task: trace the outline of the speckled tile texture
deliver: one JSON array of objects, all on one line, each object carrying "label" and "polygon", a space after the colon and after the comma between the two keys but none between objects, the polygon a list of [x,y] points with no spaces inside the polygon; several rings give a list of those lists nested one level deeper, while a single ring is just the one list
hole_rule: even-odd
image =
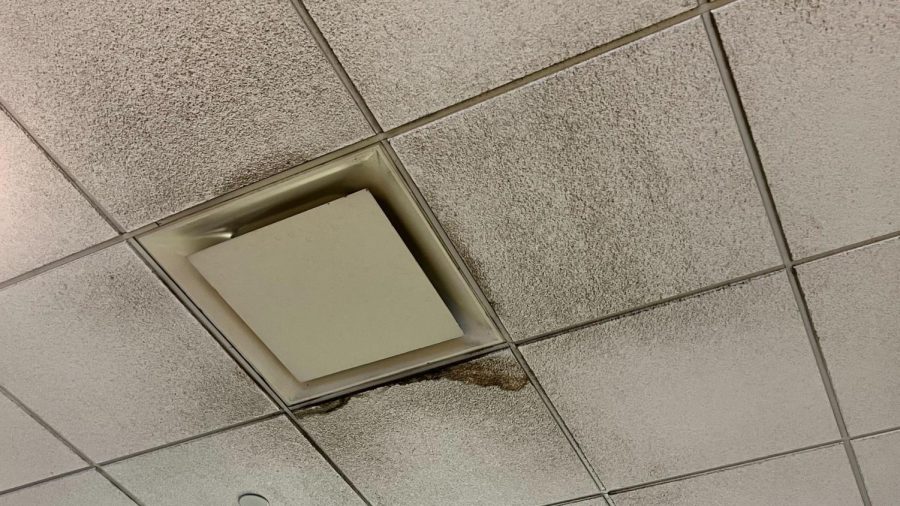
[{"label": "speckled tile texture", "polygon": [[785,274],[778,273],[522,347],[525,357],[607,487],[617,488],[723,465],[837,439],[839,435]]},{"label": "speckled tile texture", "polygon": [[98,473],[94,471],[88,471],[74,475],[66,477],[0,496],[0,506],[136,506],[132,501]]},{"label": "speckled tile texture", "polygon": [[370,135],[370,129],[288,1],[270,0],[253,1],[95,0],[20,2],[5,0],[0,1],[0,60],[0,97],[42,143],[128,228],[137,227]]},{"label": "speckled tile texture", "polygon": [[900,426],[900,313],[900,239],[894,239],[799,266],[798,273],[818,336],[849,431],[854,435]]},{"label": "speckled tile texture", "polygon": [[400,383],[383,387],[301,413],[301,424],[373,504],[394,506],[431,504],[450,505],[536,505],[574,498],[598,492],[590,478],[523,372],[509,352],[500,352],[460,366],[432,373]]},{"label": "speckled tile texture", "polygon": [[0,382],[91,459],[101,461],[194,435],[276,410],[273,405],[143,263],[123,243],[1,290],[0,297]]},{"label": "speckled tile texture", "polygon": [[609,0],[601,2],[586,0],[528,0],[513,2],[422,2],[411,0],[307,0],[305,4],[375,115],[385,128],[397,126],[510,81],[694,7],[693,0]]},{"label": "speckled tile texture", "polygon": [[894,432],[868,438],[857,440],[852,443],[861,467],[862,472],[873,506],[887,506],[900,504],[900,483],[897,479],[900,474],[900,432]]},{"label": "speckled tile texture", "polygon": [[801,257],[900,230],[900,163],[900,145],[897,133],[900,128],[900,101],[895,87],[900,78],[900,36],[900,3],[892,0],[867,0],[848,2],[826,2],[815,0],[745,0],[716,11],[716,18],[783,225],[795,257]]},{"label": "speckled tile texture", "polygon": [[0,393],[0,457],[0,491],[88,466],[84,462],[30,416],[5,396]]},{"label": "speckled tile texture", "polygon": [[0,245],[0,282],[115,236],[115,232],[100,216],[5,113],[0,108]]},{"label": "speckled tile texture", "polygon": [[514,338],[535,335],[779,264],[777,253],[701,24],[694,20],[442,120],[391,142]]},{"label": "speckled tile texture", "polygon": [[702,505],[757,506],[861,506],[862,504],[844,449],[838,444],[827,448],[786,456],[702,476],[612,496],[617,506],[698,506]]},{"label": "speckled tile texture", "polygon": [[219,506],[237,504],[237,499],[242,493],[253,492],[266,497],[272,505],[304,504],[325,506],[362,505],[362,501],[285,417],[278,417],[140,456],[109,466],[106,471],[147,506],[160,505]]}]

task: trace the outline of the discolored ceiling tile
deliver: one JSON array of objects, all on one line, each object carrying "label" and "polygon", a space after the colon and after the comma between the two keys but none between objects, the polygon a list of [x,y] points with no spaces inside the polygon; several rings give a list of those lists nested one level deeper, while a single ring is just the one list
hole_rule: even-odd
[{"label": "discolored ceiling tile", "polygon": [[900,426],[900,301],[900,239],[893,239],[799,266],[798,272],[818,337],[849,432],[856,435]]},{"label": "discolored ceiling tile", "polygon": [[131,500],[97,472],[92,470],[44,483],[7,494],[0,495],[0,506],[42,506],[46,505],[65,506],[136,506]]},{"label": "discolored ceiling tile", "polygon": [[6,70],[0,77],[0,97],[30,130],[112,215],[130,230],[368,136],[373,133],[289,2],[279,0],[202,2],[198,0],[54,1],[24,3],[2,0],[0,8],[0,65]]},{"label": "discolored ceiling tile", "polygon": [[702,25],[695,20],[662,32],[399,137],[391,142],[514,338],[532,336],[781,264]]},{"label": "discolored ceiling tile", "polygon": [[502,352],[449,368],[432,372],[298,413],[301,424],[374,505],[420,505],[424,504],[507,505],[544,504],[596,493],[597,489],[518,364],[509,352]]},{"label": "discolored ceiling tile", "polygon": [[204,506],[236,505],[239,495],[250,492],[263,496],[273,505],[309,504],[318,506],[364,504],[353,491],[284,416],[224,432],[129,459],[109,466],[107,471],[147,506],[191,505]]},{"label": "discolored ceiling tile", "polygon": [[0,108],[0,245],[0,282],[113,237],[115,232],[44,155]]},{"label": "discolored ceiling tile", "polygon": [[307,0],[305,4],[369,106],[385,128],[394,127],[483,92],[694,7],[693,0],[608,0],[600,2],[587,0],[520,0],[516,2],[421,2],[409,0]]},{"label": "discolored ceiling tile", "polygon": [[124,245],[117,245],[0,290],[0,350],[0,382],[92,460],[103,461],[236,423],[275,410],[274,406],[146,266]]},{"label": "discolored ceiling tile", "polygon": [[839,444],[822,449],[789,455],[684,480],[614,495],[616,506],[685,506],[708,505],[748,506],[770,505],[811,506],[861,506],[862,502],[844,450]]},{"label": "discolored ceiling tile", "polygon": [[793,254],[798,258],[900,230],[900,174],[898,132],[900,128],[900,98],[895,90],[900,79],[900,36],[900,4],[891,0],[868,0],[857,2],[833,2],[782,0],[745,0],[716,11],[715,16],[782,223]]},{"label": "discolored ceiling tile", "polygon": [[521,351],[606,486],[620,488],[831,441],[840,438],[786,275],[778,273],[662,306],[568,334],[523,346]]},{"label": "discolored ceiling tile", "polygon": [[0,393],[0,491],[54,476],[61,473],[87,467],[86,463],[79,458],[60,441],[4,395]]}]

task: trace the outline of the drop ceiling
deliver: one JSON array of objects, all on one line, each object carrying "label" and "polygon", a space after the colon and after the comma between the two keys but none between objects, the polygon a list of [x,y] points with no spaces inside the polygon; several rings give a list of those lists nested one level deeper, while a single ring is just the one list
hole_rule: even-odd
[{"label": "drop ceiling", "polygon": [[[898,7],[881,0],[853,4],[757,0],[594,2],[439,5],[405,0],[213,2],[57,1],[23,4],[0,0],[0,440],[0,505],[237,504],[241,495],[256,494],[271,504],[496,505],[895,504],[900,500],[894,477],[900,469],[899,348],[900,220],[897,156]],[[297,327],[314,355],[295,349]]]}]

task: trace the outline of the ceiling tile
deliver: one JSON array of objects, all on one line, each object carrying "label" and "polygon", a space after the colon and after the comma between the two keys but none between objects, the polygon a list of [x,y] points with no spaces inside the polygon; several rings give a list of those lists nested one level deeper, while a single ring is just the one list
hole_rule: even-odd
[{"label": "ceiling tile", "polygon": [[785,0],[757,0],[736,3],[715,13],[722,37],[784,229],[795,257],[802,257],[900,229],[900,174],[898,132],[900,128],[900,98],[895,90],[900,77],[900,36],[900,3],[890,0],[874,0],[863,2],[800,2]]},{"label": "ceiling tile", "polygon": [[4,112],[0,109],[0,244],[0,282],[113,237],[115,232]]},{"label": "ceiling tile", "polygon": [[779,273],[652,309],[566,335],[523,346],[522,352],[606,486],[619,488],[838,439],[839,434],[785,274]]},{"label": "ceiling tile", "polygon": [[400,137],[393,144],[437,216],[460,251],[514,338],[543,333],[685,291],[780,264],[771,234],[701,23],[694,21],[663,32]]},{"label": "ceiling tile", "polygon": [[502,352],[467,363],[379,388],[300,413],[302,425],[373,504],[394,506],[432,504],[496,505],[543,504],[598,492],[587,473],[511,354]]},{"label": "ceiling tile", "polygon": [[101,461],[187,437],[273,411],[274,406],[143,263],[124,245],[118,245],[0,290],[0,350],[0,382],[90,458]]},{"label": "ceiling tile", "polygon": [[98,473],[92,470],[17,491],[9,494],[0,495],[0,506],[42,506],[46,505],[65,506],[135,506],[132,501]]},{"label": "ceiling tile", "polygon": [[900,433],[895,432],[855,441],[853,445],[860,465],[864,480],[873,505],[883,505],[900,504],[900,482],[896,479],[900,474]]},{"label": "ceiling tile", "polygon": [[812,318],[848,429],[854,435],[900,426],[900,301],[900,239],[895,239],[799,266],[798,271]]},{"label": "ceiling tile", "polygon": [[146,505],[236,505],[238,496],[251,491],[267,498],[273,506],[290,504],[341,505],[362,504],[357,495],[326,462],[285,417],[278,417],[143,455],[111,465],[106,471]]},{"label": "ceiling tile", "polygon": [[862,504],[843,446],[835,445],[828,448],[781,457],[741,467],[613,496],[616,506],[685,506],[708,505],[749,506],[770,505],[811,506],[850,506]]},{"label": "ceiling tile", "polygon": [[22,485],[87,466],[87,464],[74,454],[60,441],[4,395],[0,394],[0,459],[0,491]]},{"label": "ceiling tile", "polygon": [[370,107],[385,127],[394,127],[497,86],[694,7],[693,0],[609,0],[601,2],[586,0],[529,0],[514,2],[420,2],[409,0],[377,0],[361,2],[350,0],[307,0],[305,4]]},{"label": "ceiling tile", "polygon": [[369,127],[288,1],[263,0],[250,3],[236,0],[210,2],[162,0],[18,2],[2,0],[0,6],[0,65],[6,70],[0,78],[0,97],[34,134],[116,218],[129,228],[137,227],[370,135]]}]

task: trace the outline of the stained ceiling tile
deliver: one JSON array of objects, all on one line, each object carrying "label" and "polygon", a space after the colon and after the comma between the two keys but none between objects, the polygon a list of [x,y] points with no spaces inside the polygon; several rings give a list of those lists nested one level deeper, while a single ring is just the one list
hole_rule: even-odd
[{"label": "stained ceiling tile", "polygon": [[6,70],[0,77],[0,96],[29,129],[121,223],[130,230],[368,136],[372,132],[289,2],[277,0],[245,1],[102,0],[51,1],[25,3],[4,0],[0,4],[0,65]]},{"label": "stained ceiling tile", "polygon": [[0,245],[0,282],[115,236],[114,231],[6,114],[0,109]]},{"label": "stained ceiling tile", "polygon": [[900,482],[896,479],[900,472],[900,433],[894,432],[854,441],[853,446],[860,464],[863,477],[873,505],[887,505],[900,503]]},{"label": "stained ceiling tile", "polygon": [[307,0],[305,4],[373,112],[385,127],[394,127],[497,86],[694,7],[692,0],[608,0],[600,2],[587,0],[520,0],[516,2],[422,2],[410,0],[382,0],[361,2],[349,0]]},{"label": "stained ceiling tile", "polygon": [[88,466],[60,441],[4,395],[0,394],[0,491],[43,479],[65,472]]},{"label": "stained ceiling tile", "polygon": [[522,347],[523,354],[607,487],[619,488],[686,473],[693,472],[838,439],[839,435],[788,281],[782,272],[764,277]]},{"label": "stained ceiling tile", "polygon": [[442,224],[465,259],[514,338],[535,335],[780,264],[780,260],[701,24],[696,20],[665,31],[412,132],[391,142]]},{"label": "stained ceiling tile", "polygon": [[834,385],[851,436],[900,426],[900,301],[900,239],[894,239],[799,266],[798,271],[812,318]]},{"label": "stained ceiling tile", "polygon": [[118,245],[0,290],[0,350],[0,383],[11,391],[68,440],[97,462],[201,433],[274,411],[274,406],[144,264],[124,245]]},{"label": "stained ceiling tile", "polygon": [[91,470],[81,473],[55,480],[7,494],[0,495],[0,506],[42,506],[46,505],[65,506],[136,506],[131,500],[97,472]]},{"label": "stained ceiling tile", "polygon": [[715,16],[784,229],[795,257],[802,257],[874,237],[900,229],[900,145],[897,133],[900,128],[900,97],[895,91],[900,78],[900,36],[900,4],[892,0],[874,0],[862,2],[801,2],[782,0],[740,1],[716,12]]},{"label": "stained ceiling tile", "polygon": [[617,506],[686,506],[709,505],[748,506],[772,505],[809,506],[858,506],[862,504],[844,449],[839,444],[827,448],[781,457],[732,469],[612,496]]},{"label": "stained ceiling tile", "polygon": [[508,351],[373,390],[300,413],[302,425],[373,504],[398,506],[427,504],[508,505],[543,504],[596,493],[596,488],[523,372]]},{"label": "stained ceiling tile", "polygon": [[236,505],[238,497],[243,493],[252,492],[267,498],[272,506],[298,504],[343,506],[364,503],[286,418],[278,417],[139,456],[108,466],[107,471],[147,506],[192,505]]}]

